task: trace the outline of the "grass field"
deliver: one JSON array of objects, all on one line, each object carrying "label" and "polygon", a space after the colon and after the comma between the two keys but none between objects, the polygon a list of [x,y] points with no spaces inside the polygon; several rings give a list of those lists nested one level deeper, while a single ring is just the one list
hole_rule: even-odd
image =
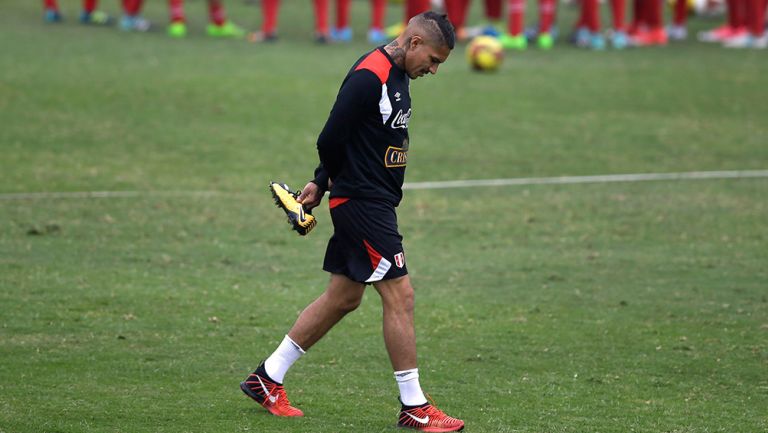
[{"label": "grass field", "polygon": [[[291,233],[265,188],[273,178],[300,187],[317,163],[314,145],[347,67],[369,48],[364,42],[320,47],[311,43],[309,2],[284,2],[280,42],[269,46],[208,39],[202,35],[204,4],[190,0],[191,35],[184,41],[169,40],[161,28],[144,35],[76,25],[77,1],[62,2],[69,21],[59,26],[44,26],[37,2],[0,3],[0,426],[1,433],[274,432],[396,432],[397,392],[381,336],[381,305],[375,292],[292,369],[285,382],[291,398],[308,415],[302,419],[274,418],[242,395],[237,383],[276,347],[300,310],[321,292],[328,278],[319,268],[331,227],[326,206],[316,212],[321,225],[306,239]],[[444,410],[467,421],[467,432],[694,432],[768,432],[768,178],[573,185],[551,185],[407,191],[398,213],[417,296],[417,330],[422,384]],[[552,52],[511,53],[497,75],[476,75],[467,70],[461,46],[436,76],[414,82],[408,181],[419,181],[768,168],[768,95],[765,84],[768,57],[761,51],[731,51],[687,41],[664,49],[587,52],[560,43]],[[136,196],[107,198],[9,199],[8,193],[138,191]],[[260,15],[255,4],[229,1],[229,15],[254,28]],[[353,3],[357,36],[365,33],[367,2]],[[165,21],[164,2],[149,2],[146,14],[157,24]],[[574,11],[563,10],[560,28],[567,28]],[[716,23],[694,20],[693,31]]]}]

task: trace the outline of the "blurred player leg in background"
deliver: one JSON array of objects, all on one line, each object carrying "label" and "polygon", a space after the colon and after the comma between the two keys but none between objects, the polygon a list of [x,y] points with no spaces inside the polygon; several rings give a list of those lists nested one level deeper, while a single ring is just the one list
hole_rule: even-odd
[{"label": "blurred player leg in background", "polygon": [[583,5],[583,2],[579,2],[579,16],[576,21],[574,28],[574,31],[571,37],[571,42],[578,47],[587,47],[589,43],[589,37],[590,33],[587,27],[587,18],[585,9]]},{"label": "blurred player leg in background", "polygon": [[[79,19],[82,24],[104,25],[108,25],[112,24],[112,18],[106,13],[102,11],[96,10],[98,0],[83,0],[81,13]],[[44,0],[44,18],[46,22],[55,23],[62,21],[62,17],[57,0]]]},{"label": "blurred player leg in background", "polygon": [[277,22],[279,10],[279,0],[261,0],[262,23],[262,27],[261,31],[252,33],[248,36],[251,42],[268,42],[275,41],[277,37]]},{"label": "blurred player leg in background", "polygon": [[221,0],[208,0],[208,7],[209,23],[206,29],[208,35],[213,37],[236,38],[241,38],[245,36],[245,31],[231,21],[227,19],[225,9]]},{"label": "blurred player leg in background", "polygon": [[525,0],[508,0],[508,15],[507,32],[501,35],[499,39],[503,47],[506,49],[525,50],[527,47],[527,40],[523,31],[525,10],[526,6]]},{"label": "blurred player leg in background", "polygon": [[331,30],[330,36],[332,40],[342,42],[350,42],[353,37],[353,33],[349,24],[350,0],[336,0],[335,3],[336,20],[335,25]]},{"label": "blurred player leg in background", "polygon": [[44,0],[44,21],[51,23],[56,23],[61,22],[63,18],[58,5],[57,0]]},{"label": "blurred player leg in background", "polygon": [[[581,13],[575,36],[576,45],[582,47],[588,47],[595,50],[602,50],[606,48],[606,42],[604,37],[601,32],[600,15],[600,5],[598,0],[582,0]],[[627,34],[625,21],[626,9],[626,0],[610,0],[612,22],[611,41],[612,46],[616,49],[625,49],[629,43],[629,38]],[[638,20],[642,15],[641,8],[645,0],[635,0],[636,11],[635,16]]]},{"label": "blurred player leg in background", "polygon": [[596,50],[605,50],[605,40],[601,32],[600,13],[600,5],[598,0],[582,0],[581,6],[582,10],[582,23],[586,31],[582,31],[578,36],[577,45],[581,47],[587,47]]},{"label": "blurred player leg in background", "polygon": [[672,24],[667,27],[668,38],[673,41],[681,41],[687,39],[687,28],[688,0],[674,0],[673,9]]},{"label": "blurred player leg in background", "polygon": [[400,35],[405,28],[406,23],[413,17],[419,14],[430,10],[430,0],[405,0],[405,6],[404,11],[405,17],[404,21],[391,26],[386,29],[386,34],[388,38],[394,38]]},{"label": "blurred player leg in background", "polygon": [[98,0],[84,0],[81,13],[79,19],[82,24],[105,25],[111,25],[113,21],[111,17],[105,12],[97,10]]},{"label": "blurred player leg in background", "polygon": [[143,0],[123,0],[123,11],[124,13],[120,21],[120,28],[125,31],[134,31],[143,32],[148,31],[151,25],[149,21],[142,17],[140,13],[143,5]]},{"label": "blurred player leg in background", "polygon": [[[280,5],[280,0],[261,0],[263,21],[262,24],[262,31],[248,34],[248,40],[252,42],[268,42],[275,41],[277,37],[277,30],[278,16]],[[312,0],[314,14],[315,40],[319,43],[327,43],[330,39],[329,35],[328,14],[328,0]]]},{"label": "blurred player leg in background", "polygon": [[328,0],[313,0],[313,4],[315,17],[315,40],[317,43],[324,44],[330,42],[330,36],[328,20],[328,14],[329,4]]},{"label": "blurred player leg in background", "polygon": [[[525,28],[524,33],[528,44],[536,43],[539,48],[546,50],[551,49],[557,36],[558,32],[556,23],[557,9],[557,0],[538,0],[539,15],[539,19],[536,24]],[[584,21],[582,16],[578,21]]]},{"label": "blurred player leg in background", "polygon": [[179,38],[185,37],[187,32],[186,22],[186,18],[184,10],[184,0],[169,0],[169,5],[170,23],[167,30],[169,36]]},{"label": "blurred player leg in background", "polygon": [[722,44],[727,48],[748,48],[765,49],[768,45],[768,36],[765,32],[765,24],[766,0],[744,0],[744,14],[746,27],[747,31],[743,32],[739,35],[725,40]]},{"label": "blurred player leg in background", "polygon": [[[207,27],[207,32],[209,36],[216,37],[225,37],[240,38],[245,35],[245,31],[230,21],[226,20],[226,14],[221,0],[208,0],[209,23]],[[184,9],[184,0],[169,0],[170,23],[167,29],[169,36],[179,38],[185,37],[187,32],[186,21],[186,17]]]},{"label": "blurred player leg in background", "polygon": [[548,50],[553,47],[555,38],[553,32],[553,28],[556,16],[557,0],[539,0],[538,4],[539,10],[539,24],[536,38],[537,46],[541,49]]},{"label": "blurred player leg in background", "polygon": [[641,29],[633,36],[629,39],[632,45],[641,47],[648,46],[662,46],[666,45],[668,40],[666,30],[663,25],[663,17],[662,0],[642,0],[645,4],[645,9],[644,14],[647,24],[647,29]]},{"label": "blurred player leg in background", "polygon": [[465,27],[467,14],[470,2],[470,0],[445,0],[444,4],[445,6],[445,11],[455,30],[456,36],[459,41],[465,41],[467,38],[467,31]]},{"label": "blurred player leg in background", "polygon": [[484,14],[487,21],[486,27],[482,33],[492,36],[498,36],[503,32],[502,23],[502,0],[484,0]]},{"label": "blurred player leg in background", "polygon": [[645,25],[642,12],[643,0],[632,0],[632,20],[627,30],[628,35],[632,37],[637,34],[640,29]]},{"label": "blurred player leg in background", "polygon": [[405,23],[415,16],[430,10],[430,0],[405,0]]},{"label": "blurred player leg in background", "polygon": [[612,27],[611,44],[616,49],[623,49],[627,47],[629,40],[626,30],[626,10],[627,0],[610,0],[612,17]]},{"label": "blurred player leg in background", "polygon": [[[263,21],[261,31],[252,33],[248,35],[249,42],[274,42],[277,38],[278,17],[280,6],[280,0],[261,0],[261,8]],[[315,37],[318,42],[328,42],[327,10],[327,0],[312,0],[315,14]]]},{"label": "blurred player leg in background", "polygon": [[388,41],[388,39],[384,31],[384,19],[386,11],[386,4],[387,0],[370,0],[371,8],[371,22],[367,37],[369,42],[378,45]]},{"label": "blurred player leg in background", "polygon": [[726,0],[727,10],[727,22],[723,25],[711,30],[698,33],[698,39],[703,42],[710,42],[723,43],[733,38],[737,38],[743,36],[746,32],[746,20],[744,12],[744,2],[741,0]]},{"label": "blurred player leg in background", "polygon": [[480,26],[470,27],[466,27],[466,33],[468,38],[473,38],[477,36],[484,35],[490,36],[498,38],[504,33],[504,28],[502,8],[502,0],[483,0],[483,10],[484,16],[483,21]]}]

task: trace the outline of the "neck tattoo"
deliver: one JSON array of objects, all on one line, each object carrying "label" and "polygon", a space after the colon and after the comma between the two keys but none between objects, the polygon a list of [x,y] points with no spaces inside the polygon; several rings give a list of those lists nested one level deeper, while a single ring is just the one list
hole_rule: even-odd
[{"label": "neck tattoo", "polygon": [[405,50],[398,44],[397,40],[393,40],[393,41],[384,47],[387,52],[391,57],[396,65],[401,66],[399,67],[404,68]]}]

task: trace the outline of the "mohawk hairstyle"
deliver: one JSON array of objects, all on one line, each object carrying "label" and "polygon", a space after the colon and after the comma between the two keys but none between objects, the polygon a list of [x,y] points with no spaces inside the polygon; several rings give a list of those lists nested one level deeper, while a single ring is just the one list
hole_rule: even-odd
[{"label": "mohawk hairstyle", "polygon": [[455,45],[455,34],[453,25],[450,22],[446,14],[439,13],[432,11],[428,11],[414,17],[417,21],[429,34],[433,40],[453,50]]}]

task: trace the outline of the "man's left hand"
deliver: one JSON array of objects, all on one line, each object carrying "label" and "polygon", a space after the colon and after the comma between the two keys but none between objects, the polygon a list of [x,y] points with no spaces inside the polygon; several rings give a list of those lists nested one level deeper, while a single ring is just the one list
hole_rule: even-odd
[{"label": "man's left hand", "polygon": [[323,197],[323,193],[317,185],[313,182],[309,182],[301,191],[300,195],[296,198],[297,202],[301,203],[305,209],[308,211],[316,207],[320,204]]}]

